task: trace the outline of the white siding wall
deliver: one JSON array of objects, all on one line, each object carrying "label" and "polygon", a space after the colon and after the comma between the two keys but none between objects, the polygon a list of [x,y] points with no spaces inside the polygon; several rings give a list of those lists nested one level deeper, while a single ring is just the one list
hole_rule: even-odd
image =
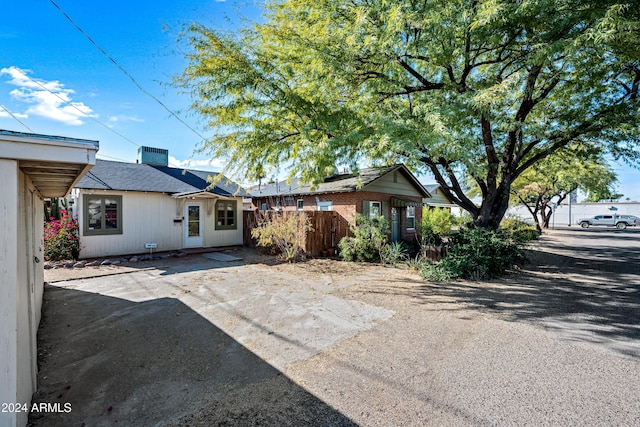
[{"label": "white siding wall", "polygon": [[204,246],[210,247],[221,246],[243,245],[243,206],[242,197],[237,197],[236,200],[237,205],[236,218],[237,229],[233,230],[215,230],[215,204],[213,200],[210,201],[211,205],[211,210],[208,209],[209,205],[205,201],[205,214],[207,214],[204,225]]},{"label": "white siding wall", "polygon": [[[0,160],[0,180],[3,184],[0,188],[0,256],[0,402],[30,404],[32,395],[36,388],[37,361],[36,338],[42,301],[43,284],[42,253],[43,217],[42,200],[37,195],[29,178],[19,171],[16,160]],[[26,425],[27,413],[6,413],[0,413],[0,426]]]},{"label": "white siding wall", "polygon": [[76,203],[75,210],[77,212],[80,231],[81,258],[89,258],[144,253],[149,251],[145,247],[145,243],[157,243],[157,251],[163,251],[179,249],[182,247],[182,223],[174,223],[174,218],[181,218],[183,214],[176,211],[176,200],[166,194],[156,193],[101,191],[96,191],[92,194],[99,196],[108,195],[122,196],[122,234],[84,236],[84,198],[87,193],[82,191]]},{"label": "white siding wall", "polygon": [[452,202],[443,194],[441,189],[437,187],[437,189],[433,191],[429,194],[433,197],[424,199],[425,204],[426,203],[433,203],[448,204],[452,204]]},{"label": "white siding wall", "polygon": [[[16,347],[18,335],[17,327],[18,295],[18,254],[16,250],[18,243],[18,212],[16,208],[18,203],[18,172],[17,161],[0,159],[0,180],[2,184],[0,188],[0,215],[2,219],[0,223],[0,403],[17,401],[18,396],[17,387],[17,370],[18,356]],[[0,426],[5,427],[16,425],[16,413],[0,413]]]},{"label": "white siding wall", "polygon": [[[87,190],[82,190],[76,203],[75,212],[77,212],[80,230],[81,258],[92,258],[143,253],[148,253],[144,243],[157,243],[157,248],[153,252],[183,249],[184,231],[184,221],[175,223],[173,219],[182,219],[184,214],[183,210],[184,202],[167,194],[157,193],[102,191],[94,191],[93,195],[117,195],[122,196],[122,220],[123,234],[112,235],[85,236],[83,232],[84,224],[83,212],[84,200]],[[243,244],[242,223],[242,198],[238,197],[238,230],[215,231],[215,208],[212,200],[203,199],[204,230],[203,243],[205,247],[239,245]]]}]

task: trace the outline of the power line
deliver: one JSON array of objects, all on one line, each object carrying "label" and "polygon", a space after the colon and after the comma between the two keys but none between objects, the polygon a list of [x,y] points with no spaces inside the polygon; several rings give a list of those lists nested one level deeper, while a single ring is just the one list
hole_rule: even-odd
[{"label": "power line", "polygon": [[31,128],[21,121],[8,109],[4,106],[5,105],[0,104],[0,108],[1,108],[4,110],[13,118],[19,123],[31,132],[34,133],[35,133]]},{"label": "power line", "polygon": [[[48,88],[40,82],[32,78],[23,72],[23,76],[58,98],[66,105],[70,106],[86,117],[91,119],[105,128],[129,142],[140,149],[141,145],[122,134],[90,115],[78,108],[71,102],[66,100]],[[22,122],[12,113],[4,105],[0,104],[0,107],[3,109],[32,133],[37,133]],[[99,156],[110,158],[121,161],[128,162],[125,160],[100,154]],[[172,164],[175,168],[180,166]],[[0,59],[6,62],[1,56]]]},{"label": "power line", "polygon": [[[103,123],[95,117],[88,114],[84,111],[79,108],[73,103],[62,97],[58,94],[54,92],[50,89],[37,80],[33,79],[27,74],[23,72],[22,75],[27,79],[41,88],[46,91],[58,98],[62,103],[71,107],[77,111],[84,116],[94,121],[106,129],[117,135],[132,144],[138,148],[141,146],[138,144],[129,138]],[[0,60],[4,62],[9,65],[11,65],[6,59],[0,56]]]},{"label": "power line", "polygon": [[159,99],[141,86],[133,76],[129,73],[112,57],[95,42],[79,25],[75,23],[73,19],[53,0],[49,0],[50,2],[79,32],[111,62],[124,74],[128,77],[141,92],[148,96],[165,109],[170,115],[174,117],[195,134],[204,141],[207,139],[171,110]]},{"label": "power line", "polygon": [[103,154],[98,152],[96,155],[100,158],[104,157],[105,158],[119,161],[123,162],[128,163],[128,161],[124,159],[119,158],[106,155]]},{"label": "power line", "polygon": [[[106,129],[124,139],[138,148],[142,146],[139,144],[105,124],[93,116],[90,115],[80,109],[70,101],[68,101],[48,88],[40,82],[32,78],[24,72],[23,76],[32,82],[59,99],[65,104],[73,108],[86,117],[94,121]],[[31,133],[37,133],[34,131],[21,121],[3,105],[0,104],[1,107],[17,121],[29,130]],[[0,60],[8,64],[8,62],[4,58],[0,56]],[[175,168],[180,166],[172,164]],[[116,160],[122,160],[121,158]]]},{"label": "power line", "polygon": [[124,139],[139,148],[141,144],[138,144],[129,138],[110,127],[99,120],[93,116],[90,115],[80,109],[75,105],[49,89],[41,83],[33,79],[26,74],[22,74],[26,77],[33,82],[59,99],[65,104],[70,106],[79,112],[86,117],[94,121],[99,124],[103,127]]}]

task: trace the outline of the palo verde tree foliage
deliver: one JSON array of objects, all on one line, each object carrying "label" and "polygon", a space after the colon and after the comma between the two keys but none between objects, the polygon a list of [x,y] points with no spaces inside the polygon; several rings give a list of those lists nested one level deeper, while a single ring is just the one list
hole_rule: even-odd
[{"label": "palo verde tree foliage", "polygon": [[[405,163],[411,168],[430,170],[446,195],[469,212],[477,226],[497,228],[507,207],[513,181],[530,167],[560,149],[576,143],[598,146],[614,157],[636,162],[640,138],[638,89],[640,81],[640,13],[634,0],[274,0],[267,3],[263,22],[249,25],[236,34],[223,33],[195,23],[184,31],[183,40],[187,45],[188,66],[174,83],[193,95],[192,109],[203,117],[216,134],[200,148],[213,156],[226,157],[231,169],[255,179],[270,174],[272,169],[288,167],[291,174],[315,183],[334,171],[337,165]],[[470,176],[480,189],[483,199],[478,206],[466,195],[463,178]]]},{"label": "palo verde tree foliage", "polygon": [[586,193],[588,197],[601,198],[612,193],[612,188],[617,179],[615,172],[613,172],[601,153],[584,151],[575,148],[571,150],[562,150],[536,163],[519,176],[512,185],[512,202],[526,206],[535,222],[537,229],[548,228],[553,211],[552,203],[560,204],[573,192],[579,189]]}]

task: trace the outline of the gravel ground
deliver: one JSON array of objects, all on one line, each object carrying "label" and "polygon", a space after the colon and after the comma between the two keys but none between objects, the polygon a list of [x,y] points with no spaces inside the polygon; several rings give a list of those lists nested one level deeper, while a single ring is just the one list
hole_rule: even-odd
[{"label": "gravel ground", "polygon": [[640,253],[640,230],[574,229],[552,230],[529,250],[530,263],[497,282],[429,283],[411,271],[317,259],[301,264],[276,264],[247,250],[236,252],[244,262],[220,263],[194,256],[157,265],[141,266],[129,273],[112,266],[108,276],[61,281],[46,286],[43,321],[39,335],[40,369],[36,402],[70,402],[73,412],[31,414],[32,426],[80,425],[193,426],[227,425],[340,426],[581,425],[640,426],[640,271],[635,263]]}]

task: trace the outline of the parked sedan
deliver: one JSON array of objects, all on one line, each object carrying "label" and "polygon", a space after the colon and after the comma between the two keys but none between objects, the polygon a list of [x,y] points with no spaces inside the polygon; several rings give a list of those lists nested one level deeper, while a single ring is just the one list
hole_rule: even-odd
[{"label": "parked sedan", "polygon": [[640,222],[640,218],[632,215],[617,215],[597,215],[593,217],[586,218],[582,218],[577,221],[583,228],[587,228],[590,226],[614,226],[619,229],[625,229],[629,226],[637,226]]}]

